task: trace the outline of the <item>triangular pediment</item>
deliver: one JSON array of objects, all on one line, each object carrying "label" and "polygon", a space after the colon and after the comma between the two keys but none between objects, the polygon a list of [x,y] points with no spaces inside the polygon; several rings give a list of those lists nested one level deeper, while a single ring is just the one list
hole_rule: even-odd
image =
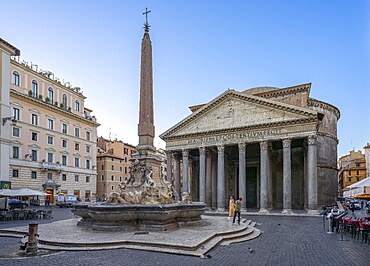
[{"label": "triangular pediment", "polygon": [[253,95],[246,95],[232,90],[228,90],[216,98],[193,113],[160,136],[163,139],[174,137],[204,133],[215,131],[236,130],[240,128],[256,127],[277,124],[281,125],[286,123],[310,121],[317,119],[317,113],[312,110],[268,99]]}]

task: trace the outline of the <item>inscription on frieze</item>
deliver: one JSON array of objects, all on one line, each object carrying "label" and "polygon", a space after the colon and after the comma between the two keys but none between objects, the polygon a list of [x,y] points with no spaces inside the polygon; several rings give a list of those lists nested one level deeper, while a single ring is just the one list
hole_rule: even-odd
[{"label": "inscription on frieze", "polygon": [[271,128],[273,129],[259,130],[248,132],[232,133],[228,134],[205,137],[190,139],[187,142],[188,145],[205,145],[205,146],[218,144],[219,143],[237,143],[255,139],[262,139],[266,137],[279,135],[282,133],[282,129],[278,128]]}]

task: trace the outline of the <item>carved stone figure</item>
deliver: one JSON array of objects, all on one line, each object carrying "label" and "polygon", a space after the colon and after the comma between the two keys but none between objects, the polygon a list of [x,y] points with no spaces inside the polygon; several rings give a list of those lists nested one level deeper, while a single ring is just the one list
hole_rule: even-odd
[{"label": "carved stone figure", "polygon": [[106,202],[106,203],[111,204],[127,203],[121,196],[119,193],[115,192],[110,192],[109,196],[108,194],[108,198]]},{"label": "carved stone figure", "polygon": [[185,192],[181,193],[182,202],[181,200],[181,202],[185,204],[189,204],[192,203],[190,194],[188,192]]}]

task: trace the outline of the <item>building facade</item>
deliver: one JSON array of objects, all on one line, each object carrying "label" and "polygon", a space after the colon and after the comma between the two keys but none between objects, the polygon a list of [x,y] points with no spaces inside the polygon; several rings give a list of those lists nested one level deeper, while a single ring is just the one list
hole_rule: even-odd
[{"label": "building facade", "polygon": [[356,152],[353,150],[347,155],[341,157],[338,161],[339,175],[338,173],[339,195],[342,195],[343,191],[346,187],[364,179],[367,177],[366,164],[365,155],[360,150]]},{"label": "building facade", "polygon": [[100,136],[97,141],[97,184],[96,182],[97,198],[99,199],[103,198],[107,198],[110,192],[119,191],[119,186],[120,182],[126,181],[129,175],[130,168],[132,155],[137,150],[134,146],[123,142],[118,140],[111,141],[106,139]]},{"label": "building facade", "polygon": [[[159,136],[166,142],[168,173],[173,173],[174,187],[179,194],[183,191],[190,192],[194,200],[206,202],[209,208],[224,210],[227,206],[227,198],[231,195],[244,197],[242,208],[259,208],[262,214],[274,209],[283,209],[284,214],[296,209],[308,209],[309,213],[317,213],[318,206],[335,200],[337,192],[337,122],[341,114],[336,107],[309,97],[311,83],[285,88],[261,87],[240,92],[233,90],[228,90],[206,104],[189,107],[193,113]],[[189,165],[190,170],[180,165]]]},{"label": "building facade", "polygon": [[365,153],[366,169],[366,177],[370,177],[370,145],[368,142],[367,144],[364,148]]},{"label": "building facade", "polygon": [[30,65],[26,62],[19,63],[19,57],[9,58],[9,69],[5,74],[9,82],[9,106],[8,115],[13,119],[5,124],[8,132],[9,150],[6,155],[2,152],[2,156],[9,156],[8,176],[13,189],[25,187],[38,190],[44,190],[49,194],[52,204],[57,193],[77,194],[82,201],[91,201],[96,192],[96,149],[97,129],[99,125],[89,109],[83,105],[86,98],[78,87],[72,88],[67,84],[63,84],[49,71],[40,71],[36,65]]}]

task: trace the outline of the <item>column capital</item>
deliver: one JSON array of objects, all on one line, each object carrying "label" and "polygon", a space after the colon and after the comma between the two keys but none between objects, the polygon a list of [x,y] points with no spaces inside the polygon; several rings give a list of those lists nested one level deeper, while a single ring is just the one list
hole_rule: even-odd
[{"label": "column capital", "polygon": [[283,148],[290,148],[291,146],[291,142],[292,140],[288,138],[289,139],[284,139],[282,140],[283,146]]},{"label": "column capital", "polygon": [[246,150],[246,143],[238,143],[239,152],[240,151],[245,152]]},{"label": "column capital", "polygon": [[185,149],[183,149],[182,152],[182,156],[184,157],[188,157],[189,155],[189,150]]},{"label": "column capital", "polygon": [[205,155],[205,151],[206,151],[205,147],[199,147],[199,151],[200,155]]},{"label": "column capital", "polygon": [[219,153],[224,153],[224,151],[225,147],[223,146],[217,146],[218,153],[221,154]]},{"label": "column capital", "polygon": [[173,157],[177,160],[180,158],[180,154],[178,152],[174,152],[176,153],[173,153]]},{"label": "column capital", "polygon": [[308,145],[315,145],[317,140],[317,136],[315,135],[310,135],[307,137],[308,143]]},{"label": "column capital", "polygon": [[263,150],[267,150],[268,148],[268,141],[263,141],[261,142],[260,143],[260,149]]},{"label": "column capital", "polygon": [[165,151],[167,157],[172,157],[172,151],[168,150]]}]

